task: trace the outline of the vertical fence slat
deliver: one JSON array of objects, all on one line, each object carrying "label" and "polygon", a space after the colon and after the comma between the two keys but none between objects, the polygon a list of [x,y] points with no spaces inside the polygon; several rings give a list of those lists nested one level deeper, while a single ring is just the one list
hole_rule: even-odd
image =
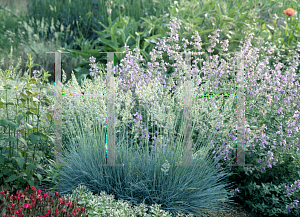
[{"label": "vertical fence slat", "polygon": [[112,76],[113,72],[114,54],[114,53],[109,52],[108,55],[108,59],[107,80],[107,148],[108,146],[107,154],[107,163],[109,166],[113,166],[115,162],[115,134],[114,136],[115,131],[115,127],[114,116],[115,118],[114,109],[115,96],[114,81],[114,76]]},{"label": "vertical fence slat", "polygon": [[191,166],[192,164],[192,137],[191,114],[192,110],[191,109],[192,105],[191,90],[192,87],[191,82],[191,54],[186,54],[185,59],[187,66],[185,70],[185,76],[186,80],[184,83],[184,97],[185,101],[184,108],[184,155],[184,164],[181,166]]},{"label": "vertical fence slat", "polygon": [[238,66],[237,73],[237,160],[236,164],[229,166],[253,166],[253,164],[245,164],[245,152],[244,148],[245,140],[245,112],[244,114],[245,106],[245,100],[244,79],[244,57],[242,52],[241,51],[238,55],[237,68]]},{"label": "vertical fence slat", "polygon": [[113,74],[114,60],[114,53],[124,53],[122,52],[98,52],[101,53],[107,53],[107,80],[106,78],[107,86],[107,163],[105,164],[99,164],[99,166],[124,166],[124,164],[115,164],[115,119],[114,121],[115,116],[114,109],[115,97],[114,78]]},{"label": "vertical fence slat", "polygon": [[62,86],[61,79],[61,53],[71,53],[69,52],[45,52],[48,53],[54,53],[55,55],[55,87],[56,93],[54,99],[54,117],[53,115],[54,120],[55,146],[54,155],[56,163],[61,164],[62,162],[62,108],[61,110],[62,103],[61,105],[62,99],[61,90]]}]

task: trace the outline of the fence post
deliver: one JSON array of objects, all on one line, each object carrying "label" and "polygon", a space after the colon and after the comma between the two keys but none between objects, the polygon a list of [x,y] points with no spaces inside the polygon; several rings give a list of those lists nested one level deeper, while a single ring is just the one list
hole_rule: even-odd
[{"label": "fence post", "polygon": [[54,92],[54,97],[54,120],[55,144],[55,148],[54,152],[55,158],[56,163],[61,164],[62,162],[62,120],[61,103],[62,99],[61,90],[62,85],[61,82],[61,53],[71,53],[69,52],[45,52],[48,53],[55,53],[55,72],[54,70],[55,75],[56,91],[56,96]]},{"label": "fence post", "polygon": [[245,164],[245,152],[244,148],[245,144],[245,110],[245,99],[244,78],[244,64],[243,60],[244,60],[243,54],[242,52],[238,53],[237,68],[238,66],[237,73],[237,155],[236,164],[230,165],[231,166],[253,166],[253,164]]},{"label": "fence post", "polygon": [[107,65],[108,63],[107,71],[107,80],[106,78],[107,86],[107,163],[105,164],[99,164],[99,166],[124,166],[124,164],[115,164],[115,125],[114,116],[115,118],[114,109],[115,96],[114,81],[113,71],[114,61],[114,53],[125,53],[123,52],[98,52],[101,53],[107,53]]}]

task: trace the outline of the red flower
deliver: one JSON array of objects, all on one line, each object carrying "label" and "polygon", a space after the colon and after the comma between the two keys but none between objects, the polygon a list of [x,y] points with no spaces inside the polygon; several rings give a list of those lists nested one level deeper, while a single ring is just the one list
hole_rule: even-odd
[{"label": "red flower", "polygon": [[71,213],[75,216],[77,212],[75,211],[77,210],[75,210]]},{"label": "red flower", "polygon": [[28,206],[28,204],[24,203],[23,206],[25,208],[29,207]]},{"label": "red flower", "polygon": [[72,207],[72,206],[71,202],[68,202],[67,205],[67,207]]},{"label": "red flower", "polygon": [[34,185],[33,187],[32,185],[31,190],[34,191],[35,189]]},{"label": "red flower", "polygon": [[64,203],[64,199],[63,201],[61,197],[59,200],[59,203]]},{"label": "red flower", "polygon": [[284,10],[284,13],[289,16],[293,16],[296,12],[294,9],[290,8],[286,9],[288,10]]},{"label": "red flower", "polygon": [[37,197],[37,199],[41,199],[42,197],[42,195],[38,194]]}]

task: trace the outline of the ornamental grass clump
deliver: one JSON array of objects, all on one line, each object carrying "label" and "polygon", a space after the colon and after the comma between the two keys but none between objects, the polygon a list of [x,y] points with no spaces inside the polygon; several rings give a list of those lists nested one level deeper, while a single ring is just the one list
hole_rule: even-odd
[{"label": "ornamental grass clump", "polygon": [[[193,158],[193,164],[201,165],[200,167],[190,166],[175,167],[177,163],[182,163],[182,159],[183,147],[177,144],[183,144],[179,140],[176,145],[174,140],[167,147],[161,146],[150,154],[147,149],[136,151],[129,147],[129,143],[133,147],[132,141],[124,142],[117,142],[115,147],[116,159],[116,164],[124,164],[124,166],[116,167],[98,166],[105,163],[105,132],[102,127],[96,130],[83,132],[77,125],[74,129],[78,134],[78,147],[73,139],[68,147],[67,153],[63,153],[65,166],[60,170],[51,168],[51,171],[56,171],[61,175],[54,180],[55,186],[53,189],[60,189],[63,194],[69,193],[79,185],[85,185],[89,190],[95,194],[104,191],[115,196],[116,198],[128,201],[135,205],[144,204],[150,209],[150,205],[157,204],[161,205],[161,209],[176,214],[180,213],[189,214],[203,214],[218,210],[224,202],[228,201],[228,184],[221,182],[228,176],[228,172],[222,173],[220,168],[216,168],[216,163],[212,158],[208,160],[204,157]],[[100,217],[104,207],[96,204],[90,208]],[[205,157],[209,151],[208,147],[204,153]],[[163,143],[167,143],[164,138]]]},{"label": "ornamental grass clump", "polygon": [[36,190],[35,186],[27,187],[24,192],[18,190],[15,195],[3,190],[3,186],[1,186],[3,191],[0,191],[1,204],[0,205],[0,216],[3,217],[7,216],[26,217],[36,217],[41,216],[45,217],[54,215],[63,217],[76,216],[78,217],[89,216],[85,214],[87,210],[86,205],[84,207],[78,206],[78,202],[70,202],[61,197],[59,192],[55,192],[54,196],[48,193],[42,193],[41,189]]}]

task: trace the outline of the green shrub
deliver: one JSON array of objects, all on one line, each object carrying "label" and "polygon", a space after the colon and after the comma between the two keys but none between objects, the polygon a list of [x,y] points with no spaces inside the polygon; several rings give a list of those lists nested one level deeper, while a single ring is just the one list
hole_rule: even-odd
[{"label": "green shrub", "polygon": [[[245,168],[238,168],[234,167],[233,171],[236,175],[229,177],[228,180],[234,182],[239,190],[238,197],[234,199],[237,203],[244,204],[245,208],[252,210],[252,212],[266,216],[298,216],[300,213],[300,207],[298,206],[293,207],[294,202],[299,198],[299,185],[295,182],[293,186],[294,190],[287,195],[287,190],[286,186],[288,186],[296,180],[300,180],[300,157],[298,152],[293,150],[283,153],[279,152],[275,152],[277,156],[273,157],[279,157],[279,162],[274,166],[261,171],[255,169],[250,175],[249,173],[245,174]],[[246,157],[246,162],[255,164],[256,163],[254,159],[250,157]],[[291,212],[286,211],[289,204]],[[284,212],[288,214],[283,215]]]},{"label": "green shrub", "polygon": [[[41,130],[41,126],[39,124],[41,118],[40,109],[41,104],[37,98],[44,102],[46,101],[51,102],[46,98],[36,97],[37,95],[41,96],[41,88],[49,88],[45,86],[40,86],[39,92],[32,92],[34,84],[39,86],[38,79],[29,77],[16,80],[12,77],[16,76],[11,74],[11,70],[6,70],[6,72],[1,71],[1,86],[5,92],[5,98],[0,97],[0,110],[7,112],[3,113],[1,111],[0,127],[1,133],[0,140],[4,140],[1,143],[0,174],[0,185],[3,185],[8,191],[14,191],[19,187],[36,186],[36,178],[40,181],[42,180],[42,176],[35,169],[43,169],[40,163],[45,157],[44,152],[42,152],[42,147],[39,146],[43,139],[47,139],[54,140]],[[30,118],[35,114],[37,117],[37,124],[35,127]],[[16,95],[17,102],[14,102],[10,94],[12,90]],[[47,114],[47,118],[53,121],[53,118],[51,114]],[[45,72],[43,79],[45,81],[48,75]],[[29,68],[33,67],[31,61],[28,64]],[[9,80],[15,81],[13,86]],[[2,149],[7,150],[4,154]],[[11,108],[8,106],[14,106],[15,108]],[[12,114],[14,110],[13,118],[11,118]],[[23,147],[28,149],[21,149]],[[23,118],[26,118],[24,122]]]}]

